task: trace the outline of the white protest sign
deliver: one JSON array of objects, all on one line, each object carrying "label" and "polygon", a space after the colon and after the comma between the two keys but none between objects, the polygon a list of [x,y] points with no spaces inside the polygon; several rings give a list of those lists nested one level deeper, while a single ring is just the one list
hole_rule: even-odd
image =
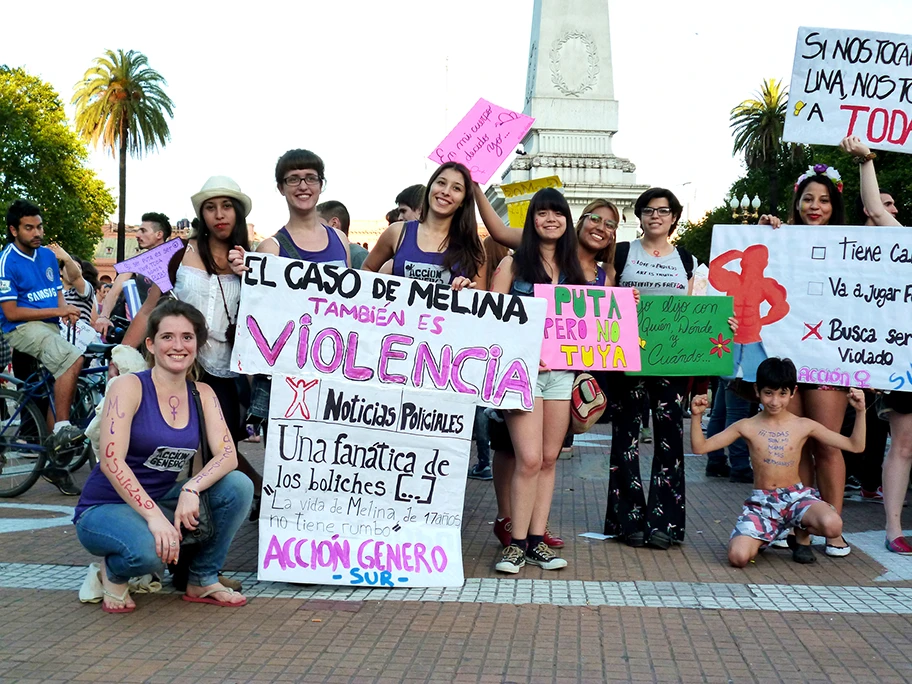
[{"label": "white protest sign", "polygon": [[783,140],[811,144],[837,145],[842,138],[852,135],[859,136],[869,147],[912,153],[912,36],[856,30],[799,27]]},{"label": "white protest sign", "polygon": [[898,227],[800,226],[772,229],[768,226],[715,226],[713,233],[709,278],[710,292],[732,296],[739,327],[734,336],[735,375],[753,381],[758,363],[767,356],[791,357],[799,372],[798,382],[912,391],[912,268],[912,229]]},{"label": "white protest sign", "polygon": [[245,374],[313,374],[366,384],[418,387],[466,396],[479,404],[502,408],[532,410],[544,327],[545,301],[473,290],[454,291],[448,286],[260,254],[248,254],[246,262],[251,270],[244,275],[232,369]]},{"label": "white protest sign", "polygon": [[442,403],[440,393],[396,387],[382,387],[313,375],[287,376],[273,375],[259,540],[258,579],[275,581],[386,587],[461,586],[464,580],[461,545],[461,527],[466,476],[474,417],[474,404],[469,397],[449,397]]},{"label": "white protest sign", "polygon": [[72,325],[65,323],[61,321],[59,326],[61,335],[83,353],[89,345],[102,342],[100,335],[93,329],[89,323],[79,319]]}]

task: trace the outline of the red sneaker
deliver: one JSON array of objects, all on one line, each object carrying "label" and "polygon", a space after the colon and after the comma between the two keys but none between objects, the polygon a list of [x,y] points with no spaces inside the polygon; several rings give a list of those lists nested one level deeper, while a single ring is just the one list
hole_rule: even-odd
[{"label": "red sneaker", "polygon": [[493,527],[494,534],[504,548],[510,545],[512,538],[512,526],[510,518],[508,517],[501,520],[495,519]]},{"label": "red sneaker", "polygon": [[892,540],[885,540],[885,546],[888,551],[901,555],[912,555],[912,548],[903,536],[899,536]]},{"label": "red sneaker", "polygon": [[546,523],[546,529],[544,535],[544,542],[548,547],[553,548],[563,548],[565,544],[563,539],[558,536],[552,534],[550,529],[549,524]]},{"label": "red sneaker", "polygon": [[861,493],[861,500],[866,502],[883,504],[883,490],[881,485],[875,492],[868,491],[862,488],[860,491]]}]

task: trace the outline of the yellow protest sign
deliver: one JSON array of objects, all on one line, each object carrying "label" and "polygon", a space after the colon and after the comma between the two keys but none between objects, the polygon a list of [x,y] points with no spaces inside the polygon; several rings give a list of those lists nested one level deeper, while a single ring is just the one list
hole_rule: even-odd
[{"label": "yellow protest sign", "polygon": [[561,188],[562,184],[558,176],[550,176],[531,180],[507,184],[501,186],[507,206],[509,226],[516,228],[523,228],[525,221],[526,215],[531,197],[539,190],[546,188]]}]

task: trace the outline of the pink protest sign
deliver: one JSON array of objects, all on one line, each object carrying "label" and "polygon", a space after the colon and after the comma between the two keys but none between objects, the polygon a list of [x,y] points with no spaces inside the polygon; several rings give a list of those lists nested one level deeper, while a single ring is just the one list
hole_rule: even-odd
[{"label": "pink protest sign", "polygon": [[168,266],[171,259],[174,254],[184,248],[184,242],[179,239],[173,239],[124,261],[114,264],[116,273],[139,273],[153,280],[159,287],[163,293],[172,290],[172,285],[168,273]]},{"label": "pink protest sign", "polygon": [[569,369],[591,371],[638,371],[641,367],[637,314],[632,288],[607,288],[594,286],[546,285],[535,284],[534,296],[546,299],[547,303],[541,358],[548,368],[555,370]]},{"label": "pink protest sign", "polygon": [[497,106],[480,98],[475,105],[428,157],[433,161],[440,164],[451,161],[460,162],[469,168],[473,180],[480,184],[486,183],[494,174],[508,155],[522,140],[533,124],[535,118]]}]

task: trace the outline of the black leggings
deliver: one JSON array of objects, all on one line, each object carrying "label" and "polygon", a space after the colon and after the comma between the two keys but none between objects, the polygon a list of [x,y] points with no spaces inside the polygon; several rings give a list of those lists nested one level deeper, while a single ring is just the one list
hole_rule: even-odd
[{"label": "black leggings", "polygon": [[[673,541],[683,541],[685,533],[685,485],[683,455],[683,420],[680,402],[687,388],[687,378],[636,377],[617,374],[618,378],[614,386],[613,433],[610,462],[609,488],[604,533],[623,537],[642,532],[647,539],[654,532],[666,533]],[[643,402],[646,397],[653,416],[654,457],[647,502],[641,478],[639,455],[639,435],[643,412]]]}]

